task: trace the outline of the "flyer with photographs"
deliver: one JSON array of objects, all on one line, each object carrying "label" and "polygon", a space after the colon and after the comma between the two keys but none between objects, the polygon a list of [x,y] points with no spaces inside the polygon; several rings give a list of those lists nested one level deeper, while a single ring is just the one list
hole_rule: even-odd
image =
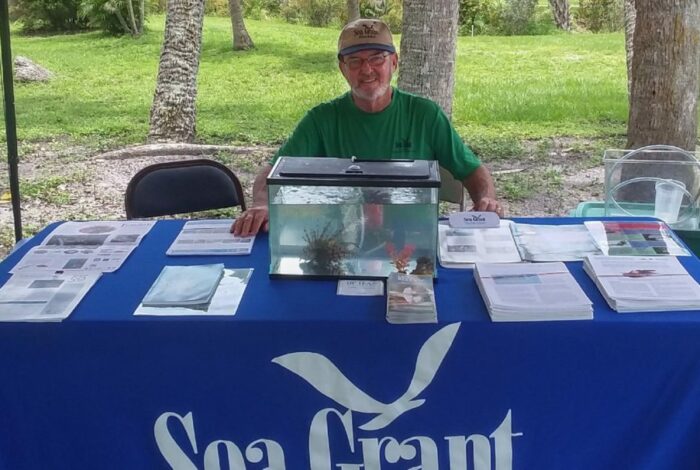
[{"label": "flyer with photographs", "polygon": [[603,254],[611,256],[661,256],[665,255],[682,256],[690,256],[691,254],[682,244],[670,228],[663,222],[650,221],[646,222],[638,221],[586,221],[585,225],[595,242],[600,248]]}]

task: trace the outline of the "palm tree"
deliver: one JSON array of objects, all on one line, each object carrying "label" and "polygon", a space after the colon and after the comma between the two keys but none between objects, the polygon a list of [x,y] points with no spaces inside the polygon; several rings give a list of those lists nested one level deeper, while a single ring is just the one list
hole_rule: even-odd
[{"label": "palm tree", "polygon": [[549,0],[550,5],[555,23],[557,27],[565,31],[569,31],[571,27],[570,22],[570,11],[569,4],[568,0]]},{"label": "palm tree", "polygon": [[254,44],[245,27],[240,0],[229,0],[229,7],[232,27],[233,39],[233,50],[246,50],[254,47]]},{"label": "palm tree", "polygon": [[204,5],[203,0],[169,0],[167,5],[165,30],[159,65],[156,87],[150,117],[149,141],[192,142],[196,136],[195,126],[196,110],[195,106],[197,91],[197,76],[201,51]]},{"label": "palm tree", "polygon": [[458,28],[458,2],[453,0],[405,0],[403,6],[403,25],[400,52],[398,87],[404,90],[431,98],[441,106],[447,115],[451,115],[454,81],[456,46],[456,40]]},{"label": "palm tree", "polygon": [[695,150],[697,134],[698,75],[700,66],[700,0],[675,1],[663,0],[636,0],[636,17],[633,41],[632,74],[628,128],[628,149],[654,144],[672,145],[688,150]]}]

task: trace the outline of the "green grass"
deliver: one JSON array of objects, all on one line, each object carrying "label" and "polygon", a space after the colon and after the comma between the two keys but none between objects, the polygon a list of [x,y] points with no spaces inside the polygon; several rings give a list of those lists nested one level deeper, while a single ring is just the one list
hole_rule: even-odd
[{"label": "green grass", "polygon": [[[627,114],[626,80],[623,34],[560,34],[524,37],[460,37],[458,43],[457,74],[452,117],[459,132],[477,147],[493,148],[502,159],[518,148],[519,139],[565,136],[604,138],[625,134]],[[228,18],[206,17],[199,78],[197,131],[199,140],[209,142],[280,143],[310,106],[346,91],[346,86],[338,71],[334,54],[338,30],[330,28],[314,28],[273,21],[246,20],[246,25],[257,46],[253,51],[233,52]],[[163,16],[154,16],[149,23],[149,31],[142,39],[112,38],[96,33],[44,37],[12,35],[13,54],[27,56],[58,74],[50,84],[22,84],[15,86],[18,137],[25,141],[65,136],[131,144],[145,140],[162,38]]]}]

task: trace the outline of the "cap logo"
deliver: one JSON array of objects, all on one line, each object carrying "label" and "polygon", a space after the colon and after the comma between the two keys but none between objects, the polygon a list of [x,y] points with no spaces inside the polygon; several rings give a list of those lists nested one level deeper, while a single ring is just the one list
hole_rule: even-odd
[{"label": "cap logo", "polygon": [[374,27],[374,24],[363,24],[360,28],[354,29],[353,32],[356,38],[364,39],[367,38],[375,38],[379,34]]}]

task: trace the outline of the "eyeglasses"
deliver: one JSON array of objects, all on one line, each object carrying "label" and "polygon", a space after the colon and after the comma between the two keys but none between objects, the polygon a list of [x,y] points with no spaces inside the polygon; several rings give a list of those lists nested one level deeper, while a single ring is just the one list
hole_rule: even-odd
[{"label": "eyeglasses", "polygon": [[386,59],[390,54],[389,52],[384,52],[370,56],[365,59],[358,57],[351,57],[347,59],[343,59],[343,63],[351,70],[357,70],[361,68],[364,62],[367,62],[370,67],[378,67],[384,64]]}]

